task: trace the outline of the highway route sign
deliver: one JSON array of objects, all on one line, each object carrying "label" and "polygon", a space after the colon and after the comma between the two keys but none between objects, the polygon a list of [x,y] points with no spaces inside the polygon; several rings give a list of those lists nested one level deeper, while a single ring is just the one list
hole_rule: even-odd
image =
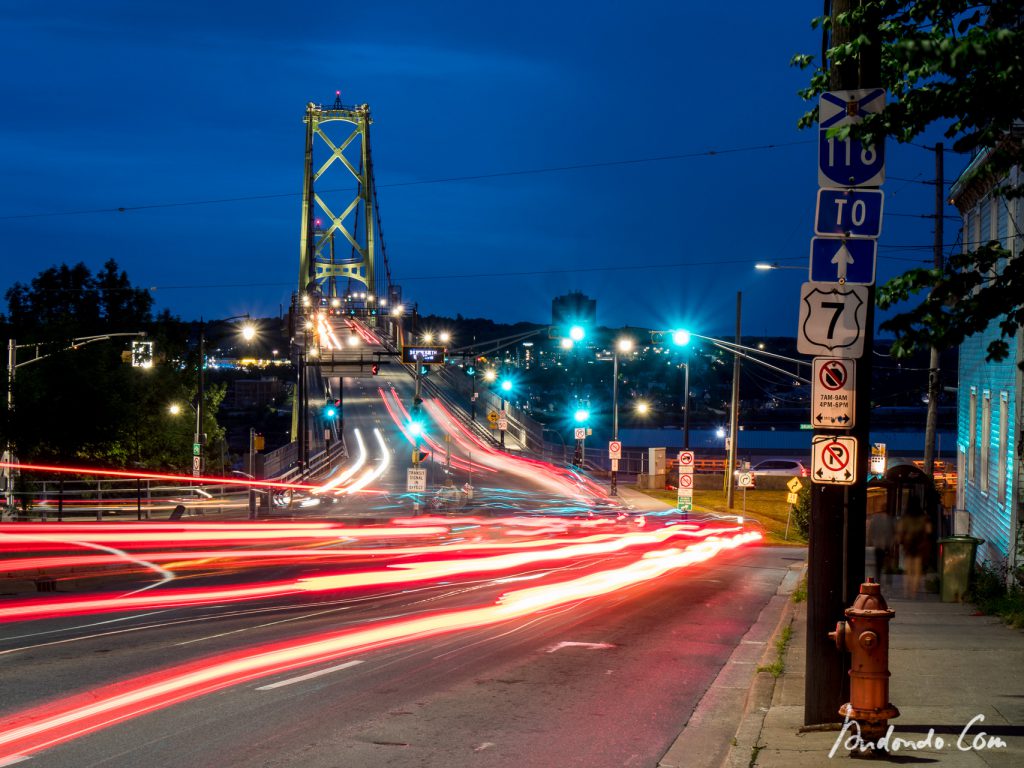
[{"label": "highway route sign", "polygon": [[407,492],[422,492],[426,490],[427,469],[423,468],[407,468]]},{"label": "highway route sign", "polygon": [[839,358],[825,357],[816,357],[813,361],[811,396],[811,417],[813,425],[818,428],[833,427],[844,429],[852,428],[855,423],[855,381],[856,361]]},{"label": "highway route sign", "polygon": [[787,483],[787,487],[791,493],[795,494],[802,490],[803,486],[799,479],[793,476]]},{"label": "highway route sign", "polygon": [[836,236],[870,238],[878,238],[881,232],[884,194],[881,190],[867,189],[847,189],[824,188],[818,189],[815,220],[815,234],[823,236]]},{"label": "highway route sign", "polygon": [[614,440],[609,442],[608,447],[609,455],[609,459],[613,460],[617,460],[621,458],[622,450],[622,445],[621,441]]},{"label": "highway route sign", "polygon": [[869,289],[865,286],[855,285],[839,286],[833,283],[806,282],[802,285],[797,342],[798,351],[803,354],[855,358],[860,357],[863,353]]},{"label": "highway route sign", "polygon": [[866,145],[859,139],[848,138],[841,140],[836,136],[829,136],[830,130],[860,122],[866,115],[881,112],[885,105],[885,89],[871,89],[838,91],[822,93],[819,100],[819,162],[818,167],[819,187],[878,187],[884,182],[884,145]]},{"label": "highway route sign", "polygon": [[862,238],[832,238],[812,237],[810,255],[810,280],[814,282],[828,283],[874,285],[877,259],[877,240]]},{"label": "highway route sign", "polygon": [[812,467],[811,478],[814,483],[833,485],[852,485],[856,483],[857,449],[857,441],[854,437],[842,435],[818,435],[812,439]]}]

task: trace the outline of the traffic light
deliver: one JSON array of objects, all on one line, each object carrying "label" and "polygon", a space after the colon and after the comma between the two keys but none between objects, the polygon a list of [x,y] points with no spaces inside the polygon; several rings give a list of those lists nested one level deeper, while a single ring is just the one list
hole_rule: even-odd
[{"label": "traffic light", "polygon": [[465,369],[465,374],[472,377],[476,375],[476,368],[472,365],[468,365]]},{"label": "traffic light", "polygon": [[374,363],[371,367],[371,374],[375,376],[379,374],[380,367],[379,363]]},{"label": "traffic light", "polygon": [[508,393],[512,391],[513,387],[513,382],[509,379],[503,379],[500,384],[500,388],[503,393]]},{"label": "traffic light", "polygon": [[590,411],[584,408],[580,408],[575,411],[574,416],[576,422],[581,424],[587,422],[590,417]]},{"label": "traffic light", "polygon": [[340,398],[335,400],[328,400],[325,406],[324,412],[325,418],[337,418],[341,411],[341,402]]},{"label": "traffic light", "polygon": [[689,331],[681,329],[672,331],[672,342],[678,346],[685,346],[689,344],[691,340],[691,335]]},{"label": "traffic light", "polygon": [[418,368],[418,372],[421,377],[425,377],[429,375],[430,369],[429,365],[424,364],[420,364]]},{"label": "traffic light", "polygon": [[580,325],[573,325],[569,330],[569,338],[576,342],[582,341],[586,335],[586,331],[584,327]]}]

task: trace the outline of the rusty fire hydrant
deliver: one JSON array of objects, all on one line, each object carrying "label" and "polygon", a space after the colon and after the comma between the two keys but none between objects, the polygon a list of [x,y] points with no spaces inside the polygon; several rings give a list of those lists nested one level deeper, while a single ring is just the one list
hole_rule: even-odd
[{"label": "rusty fire hydrant", "polygon": [[889,700],[889,683],[890,673],[888,668],[889,624],[896,612],[889,609],[878,584],[870,578],[860,586],[860,592],[852,607],[845,610],[847,621],[838,622],[835,631],[828,633],[839,649],[851,653],[850,684],[850,701],[839,708],[839,715],[857,722],[865,739],[879,738],[886,731],[888,720],[899,716],[899,711]]}]

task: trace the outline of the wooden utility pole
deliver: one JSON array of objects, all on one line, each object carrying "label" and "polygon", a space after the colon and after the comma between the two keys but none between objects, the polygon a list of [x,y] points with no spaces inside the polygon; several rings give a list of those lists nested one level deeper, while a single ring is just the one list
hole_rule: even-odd
[{"label": "wooden utility pole", "polygon": [[[854,428],[847,433],[855,439],[857,448],[854,483],[850,485],[812,483],[808,561],[808,600],[804,722],[806,726],[842,721],[838,707],[849,700],[848,658],[828,636],[858,593],[865,572],[866,486],[871,445],[869,431],[873,344],[875,287],[870,284],[867,294],[863,352],[855,361],[857,386],[854,399]],[[858,60],[831,67],[831,89],[835,91],[878,88],[881,84],[880,49],[876,40],[874,45],[864,46]],[[837,17],[861,6],[861,0],[832,0],[831,48],[855,40],[862,32],[868,36],[877,35],[877,22],[867,18],[860,29],[836,23]],[[815,435],[827,434],[828,430],[816,430]]]},{"label": "wooden utility pole", "polygon": [[[933,344],[930,350],[930,357],[928,377],[928,402],[926,424],[924,454],[924,470],[929,476],[933,476],[936,447],[936,435],[939,397],[941,393],[940,360],[940,350]],[[943,216],[945,199],[944,190],[944,144],[940,142],[935,145],[935,165],[936,169],[935,188],[935,221],[933,256],[935,269],[941,269],[944,265],[943,242],[944,237]]]}]

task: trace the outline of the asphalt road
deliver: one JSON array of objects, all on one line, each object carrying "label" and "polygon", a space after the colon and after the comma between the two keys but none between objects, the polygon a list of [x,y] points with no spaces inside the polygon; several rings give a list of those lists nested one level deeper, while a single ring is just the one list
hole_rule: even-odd
[{"label": "asphalt road", "polygon": [[[117,724],[34,755],[30,765],[83,768],[91,766],[329,767],[340,766],[653,766],[678,735],[704,691],[776,589],[796,553],[790,549],[743,548],[645,585],[498,625],[403,643],[244,683]],[[0,717],[50,699],[190,660],[385,619],[486,602],[507,586],[488,579],[460,585],[437,584],[386,595],[365,594],[296,603],[164,611],[144,616],[74,619],[0,626],[0,676],[3,680]]]}]

